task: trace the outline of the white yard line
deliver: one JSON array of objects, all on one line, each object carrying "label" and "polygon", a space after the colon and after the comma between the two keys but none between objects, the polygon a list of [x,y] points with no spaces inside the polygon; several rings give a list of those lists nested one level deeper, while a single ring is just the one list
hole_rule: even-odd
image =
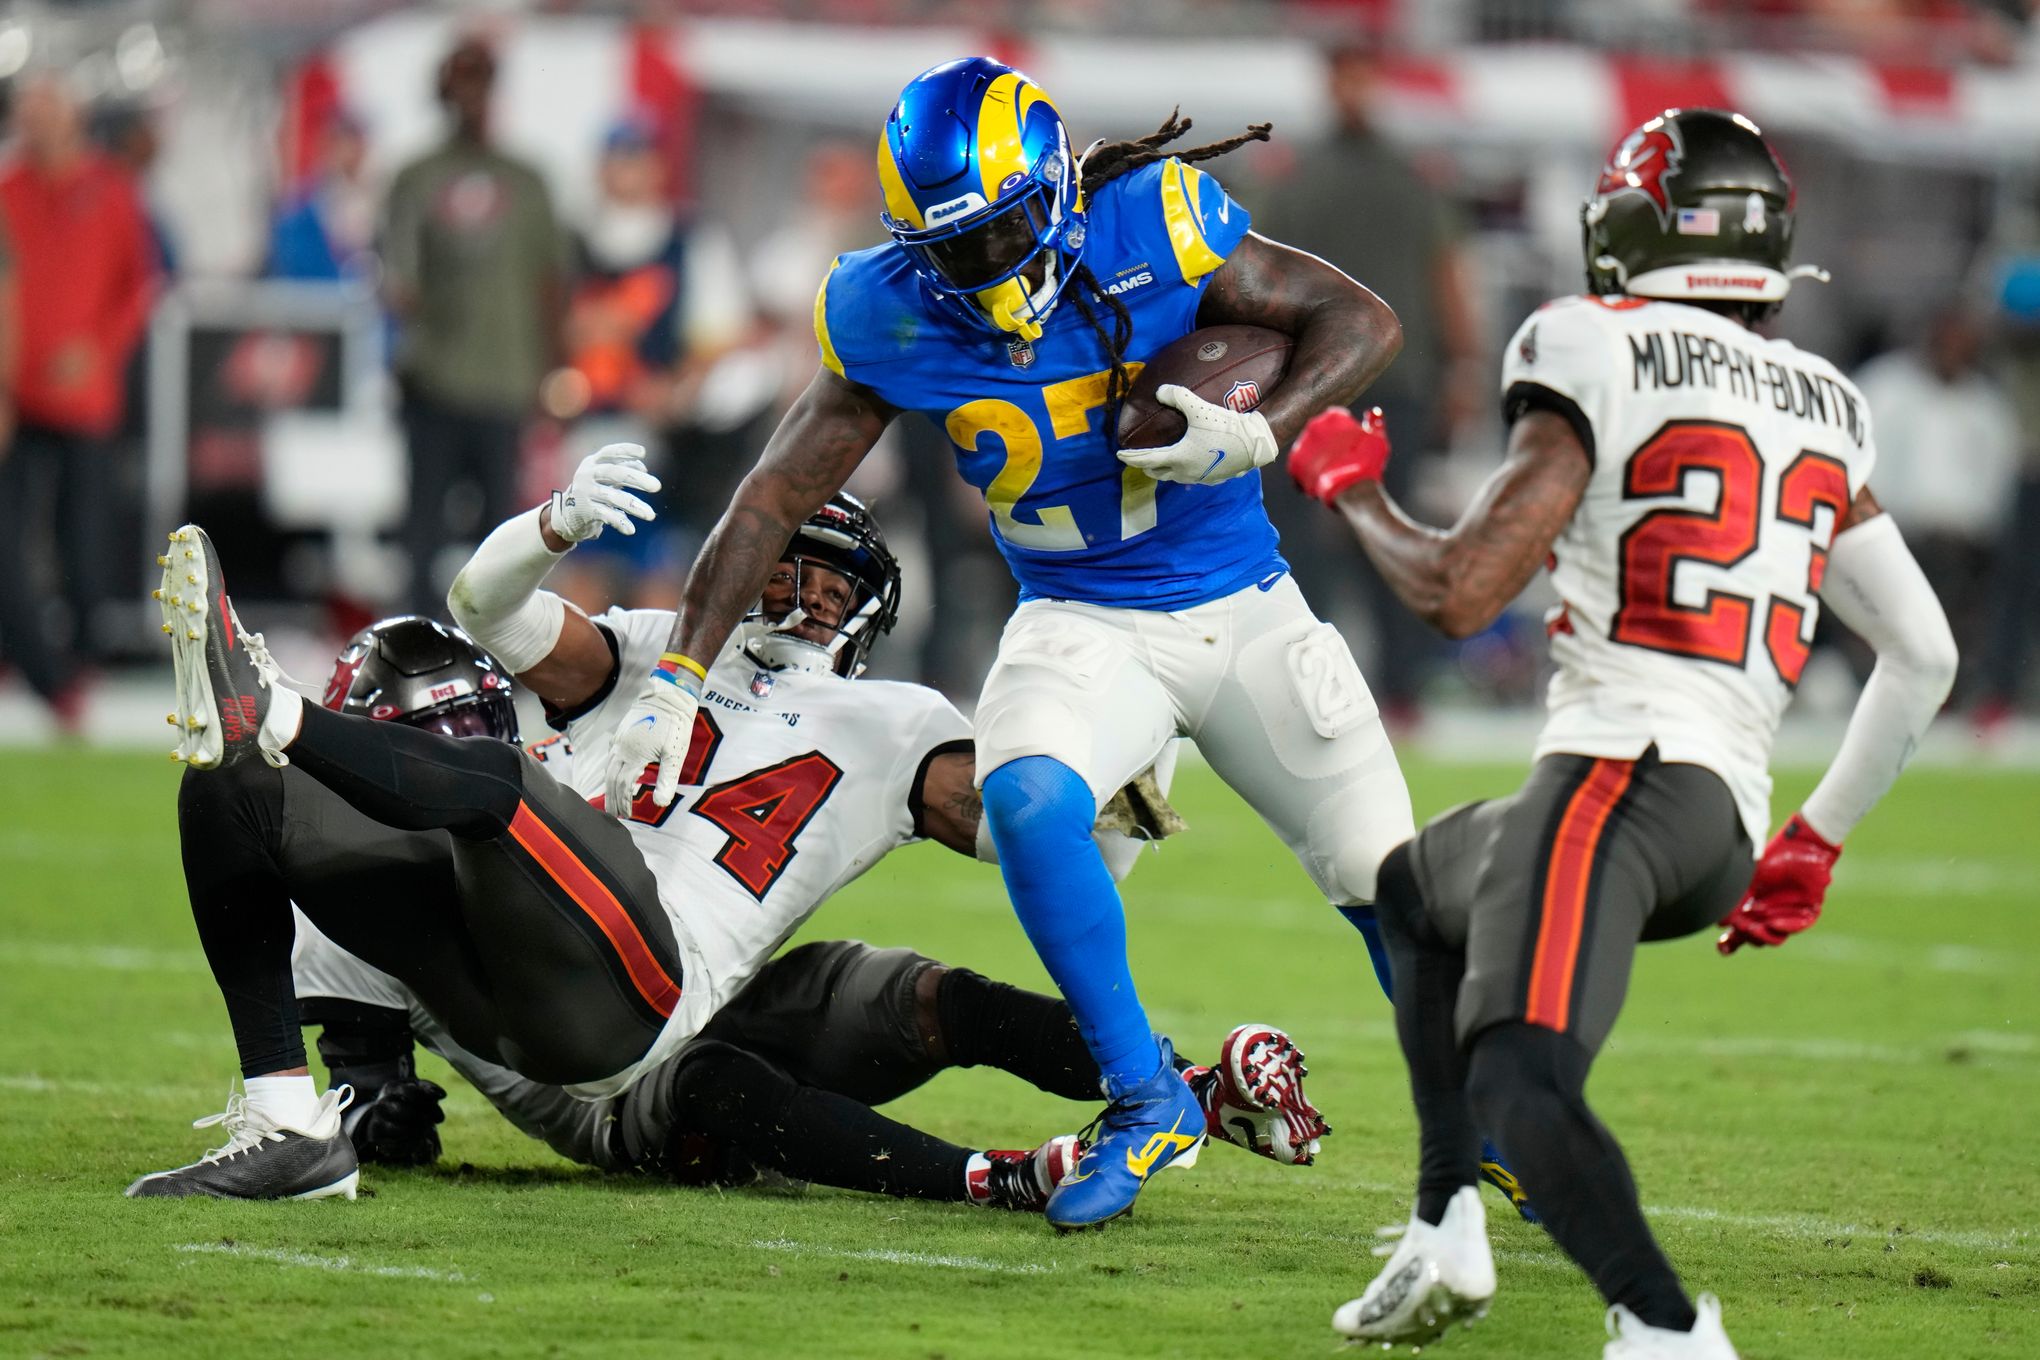
[{"label": "white yard line", "polygon": [[468,1277],[458,1270],[443,1270],[422,1266],[373,1265],[348,1256],[328,1257],[301,1252],[236,1243],[183,1243],[174,1249],[180,1253],[228,1256],[262,1261],[292,1267],[367,1274],[387,1278],[419,1279],[453,1283],[470,1283]]},{"label": "white yard line", "polygon": [[967,1256],[886,1249],[844,1249],[797,1242],[786,1238],[754,1240],[750,1245],[756,1249],[801,1255],[983,1272],[1034,1275],[1054,1273],[1058,1268],[1054,1262],[1014,1264]]},{"label": "white yard line", "polygon": [[1687,1206],[1646,1206],[1646,1212],[1650,1217],[1693,1223],[1712,1223],[1745,1230],[1775,1233],[1799,1240],[1818,1241],[1847,1238],[1898,1243],[1910,1241],[2004,1252],[2031,1250],[2040,1239],[2033,1230],[2019,1229],[1997,1232],[1954,1229],[1914,1229],[1899,1225],[1883,1228],[1799,1214],[1750,1214]]},{"label": "white yard line", "polygon": [[33,1073],[0,1073],[0,1089],[33,1094],[115,1096],[133,1099],[174,1100],[203,1102],[208,1098],[203,1093],[207,1088],[215,1092],[213,1099],[218,1099],[219,1086],[194,1084],[189,1086],[143,1085],[122,1082],[108,1082],[85,1079],[49,1078]]},{"label": "white yard line", "polygon": [[84,945],[51,941],[0,940],[0,961],[16,965],[30,964],[50,968],[72,968],[127,972],[206,973],[207,965],[195,942],[190,949],[168,950],[120,946]]}]

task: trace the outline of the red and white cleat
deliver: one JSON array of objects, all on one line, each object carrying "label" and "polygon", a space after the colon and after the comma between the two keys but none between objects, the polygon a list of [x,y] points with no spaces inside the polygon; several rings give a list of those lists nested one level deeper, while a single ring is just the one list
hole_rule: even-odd
[{"label": "red and white cleat", "polygon": [[965,1175],[970,1202],[981,1206],[1035,1213],[1043,1212],[1049,1195],[1075,1167],[1085,1147],[1076,1134],[1057,1135],[1032,1150],[988,1150],[972,1158]]},{"label": "red and white cleat", "polygon": [[1285,1165],[1308,1165],[1314,1160],[1323,1138],[1333,1131],[1305,1094],[1302,1082],[1308,1071],[1302,1052],[1285,1032],[1267,1025],[1247,1024],[1235,1028],[1223,1041],[1217,1063],[1209,1068],[1190,1068],[1183,1073],[1205,1111],[1209,1134]]}]

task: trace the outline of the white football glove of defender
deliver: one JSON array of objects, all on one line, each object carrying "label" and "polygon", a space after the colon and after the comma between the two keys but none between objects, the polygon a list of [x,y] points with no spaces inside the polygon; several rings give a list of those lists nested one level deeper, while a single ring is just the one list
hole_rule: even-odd
[{"label": "white football glove of defender", "polygon": [[628,819],[644,768],[656,761],[658,768],[653,789],[653,802],[660,808],[670,807],[676,795],[679,777],[691,742],[694,723],[700,700],[700,679],[683,670],[673,681],[658,672],[648,681],[617,732],[605,786],[605,809],[620,819]]},{"label": "white football glove of defender", "polygon": [[1160,481],[1213,485],[1273,462],[1280,450],[1266,419],[1257,411],[1240,412],[1204,400],[1180,385],[1163,384],[1155,394],[1158,401],[1184,414],[1189,428],[1175,444],[1151,449],[1120,449],[1119,460]]},{"label": "white football glove of defender", "polygon": [[651,521],[656,515],[650,506],[630,491],[658,492],[662,483],[645,469],[645,449],[638,444],[618,443],[605,446],[581,461],[567,489],[551,493],[550,528],[561,538],[576,544],[598,537],[606,525],[626,535],[635,535],[635,520]]}]

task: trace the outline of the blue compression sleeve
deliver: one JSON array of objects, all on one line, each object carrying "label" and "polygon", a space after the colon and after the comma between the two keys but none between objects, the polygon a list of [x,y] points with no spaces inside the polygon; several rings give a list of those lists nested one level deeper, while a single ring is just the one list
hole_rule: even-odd
[{"label": "blue compression sleeve", "polygon": [[1048,757],[1030,756],[1007,763],[987,776],[982,786],[984,810],[1013,906],[1024,930],[1072,1010],[1085,1043],[1107,1080],[1116,1088],[1149,1079],[1160,1066],[1160,1053],[1129,973],[1124,916],[1117,889],[1090,834],[1097,809],[1089,787],[1073,769]]},{"label": "blue compression sleeve", "polygon": [[1392,975],[1389,958],[1383,943],[1375,910],[1371,905],[1338,906],[1337,909],[1363,936],[1377,980],[1385,996],[1393,1000]]}]

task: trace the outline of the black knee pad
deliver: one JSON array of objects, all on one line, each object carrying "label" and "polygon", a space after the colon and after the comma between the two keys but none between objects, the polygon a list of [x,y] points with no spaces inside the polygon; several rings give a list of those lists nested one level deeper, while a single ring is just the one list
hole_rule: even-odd
[{"label": "black knee pad", "polygon": [[721,1041],[705,1041],[687,1047],[660,1076],[661,1088],[654,1097],[657,1107],[625,1111],[622,1116],[627,1149],[645,1148],[655,1159],[656,1169],[679,1183],[689,1185],[743,1185],[757,1178],[756,1139],[750,1136],[762,1121],[780,1119],[798,1089],[792,1079],[759,1056]]}]

